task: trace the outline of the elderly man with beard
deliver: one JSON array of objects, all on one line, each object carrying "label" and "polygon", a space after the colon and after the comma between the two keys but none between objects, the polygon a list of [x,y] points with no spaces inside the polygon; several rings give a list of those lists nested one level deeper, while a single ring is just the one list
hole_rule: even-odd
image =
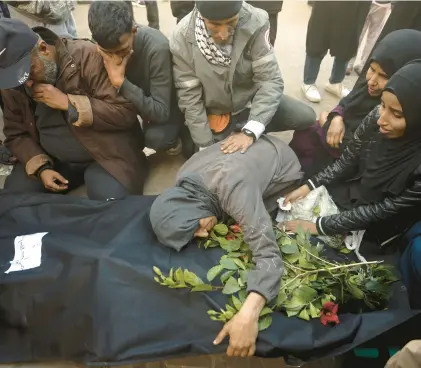
[{"label": "elderly man with beard", "polygon": [[178,23],[170,39],[170,48],[173,55],[174,78],[179,100],[179,107],[185,114],[185,120],[195,144],[202,150],[217,141],[225,140],[221,147],[224,153],[245,152],[263,133],[286,130],[305,129],[314,123],[316,116],[313,109],[299,101],[287,96],[283,92],[284,85],[277,61],[270,40],[270,31],[268,14],[264,10],[258,9],[242,1],[212,1],[202,0],[196,2],[196,8]]},{"label": "elderly man with beard", "polygon": [[145,174],[145,157],[142,151],[142,134],[136,118],[134,107],[122,97],[118,96],[116,90],[109,81],[102,59],[93,43],[86,40],[61,39],[52,31],[42,27],[31,29],[19,20],[3,19],[0,23],[0,85],[4,102],[4,122],[5,144],[18,161],[11,174],[6,180],[5,189],[17,192],[55,192],[64,193],[86,183],[88,198],[102,200],[111,198],[118,199],[132,193],[141,193]]}]

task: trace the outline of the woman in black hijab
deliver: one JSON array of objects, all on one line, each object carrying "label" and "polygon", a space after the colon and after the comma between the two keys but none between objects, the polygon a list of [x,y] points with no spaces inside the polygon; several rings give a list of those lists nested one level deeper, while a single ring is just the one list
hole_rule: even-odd
[{"label": "woman in black hijab", "polygon": [[339,157],[341,152],[352,138],[355,131],[369,112],[380,103],[380,95],[390,77],[404,65],[411,60],[421,58],[421,32],[414,30],[405,29],[395,31],[386,36],[377,46],[372,54],[369,70],[366,75],[366,83],[353,89],[351,93],[340,101],[338,106],[329,113],[322,113],[321,119],[310,128],[304,131],[296,131],[290,145],[297,155],[308,177],[313,175]]},{"label": "woman in black hijab", "polygon": [[364,235],[364,239],[375,240],[377,244],[385,244],[405,231],[414,223],[421,218],[421,70],[421,60],[415,60],[406,65],[392,76],[381,96],[381,106],[374,109],[357,129],[354,137],[345,149],[339,159],[308,180],[306,184],[287,196],[285,203],[292,202],[304,197],[313,189],[322,185],[326,186],[334,201],[343,212],[336,215],[319,217],[315,223],[300,221],[293,221],[286,224],[287,230],[294,231],[300,226],[316,234],[328,235],[345,234],[351,231],[368,230]]}]

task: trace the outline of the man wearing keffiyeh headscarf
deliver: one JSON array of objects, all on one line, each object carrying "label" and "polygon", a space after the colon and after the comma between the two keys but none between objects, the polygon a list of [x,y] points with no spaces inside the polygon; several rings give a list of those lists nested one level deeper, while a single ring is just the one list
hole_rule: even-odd
[{"label": "man wearing keffiyeh headscarf", "polygon": [[226,0],[216,1],[198,0],[193,11],[182,19],[175,29],[170,39],[170,47],[173,58],[174,81],[176,86],[179,106],[185,117],[185,123],[189,130],[193,141],[199,149],[203,149],[217,142],[222,142],[221,147],[224,153],[229,154],[239,151],[245,152],[264,133],[286,130],[305,129],[313,124],[315,117],[313,109],[300,101],[283,94],[283,81],[270,39],[270,25],[268,15],[264,10],[258,9],[240,0]]},{"label": "man wearing keffiyeh headscarf", "polygon": [[214,342],[219,344],[225,336],[230,335],[230,344],[227,355],[245,356],[254,354],[259,313],[266,303],[272,301],[278,294],[283,267],[280,253],[276,241],[269,212],[277,208],[276,199],[303,175],[297,158],[291,149],[283,142],[273,137],[264,136],[244,155],[239,152],[226,156],[217,144],[199,152],[186,162],[179,172],[176,185],[159,196],[152,205],[150,216],[152,227],[160,242],[178,251],[187,245],[194,236],[206,236],[215,224],[226,216],[232,217],[241,227],[244,233],[244,239],[249,245],[257,268],[248,274],[248,296],[239,313],[229,322],[224,327]]}]

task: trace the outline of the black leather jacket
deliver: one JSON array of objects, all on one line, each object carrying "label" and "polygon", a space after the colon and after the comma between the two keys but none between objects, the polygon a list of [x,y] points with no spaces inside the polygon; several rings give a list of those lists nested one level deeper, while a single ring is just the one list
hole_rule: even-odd
[{"label": "black leather jacket", "polygon": [[[358,206],[351,210],[345,211],[335,215],[319,217],[316,223],[319,234],[329,235],[342,234],[352,231],[363,230],[379,225],[384,228],[389,222],[399,233],[404,231],[421,217],[421,161],[420,166],[414,171],[408,182],[408,187],[398,196],[388,196],[378,203]],[[378,135],[370,133],[378,130],[377,121],[379,117],[377,106],[364,120],[355,133],[354,138],[345,149],[340,158],[306,182],[312,190],[322,185],[329,186],[333,184],[361,178],[369,155]]]}]

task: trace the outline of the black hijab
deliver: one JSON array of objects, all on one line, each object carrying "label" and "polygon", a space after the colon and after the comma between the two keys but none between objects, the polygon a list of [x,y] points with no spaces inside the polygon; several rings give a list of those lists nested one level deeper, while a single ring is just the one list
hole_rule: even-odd
[{"label": "black hijab", "polygon": [[393,93],[401,104],[406,123],[406,128],[403,136],[395,139],[389,139],[379,132],[374,133],[378,135],[377,142],[367,162],[367,165],[362,177],[360,190],[362,202],[374,202],[382,199],[388,193],[394,195],[398,195],[407,188],[409,177],[413,172],[421,163],[421,60],[414,60],[402,68],[391,77],[386,86],[385,90]]},{"label": "black hijab", "polygon": [[[385,72],[389,78],[408,62],[417,59],[421,59],[421,32],[410,29],[400,29],[389,34],[377,45],[372,54],[371,61],[377,62]],[[350,94],[340,101],[340,105],[344,107],[344,113],[343,117],[346,125],[354,131],[359,126],[366,115],[376,106],[380,103],[380,96],[371,96],[368,92],[368,85],[367,82],[362,85],[353,89]]]}]

